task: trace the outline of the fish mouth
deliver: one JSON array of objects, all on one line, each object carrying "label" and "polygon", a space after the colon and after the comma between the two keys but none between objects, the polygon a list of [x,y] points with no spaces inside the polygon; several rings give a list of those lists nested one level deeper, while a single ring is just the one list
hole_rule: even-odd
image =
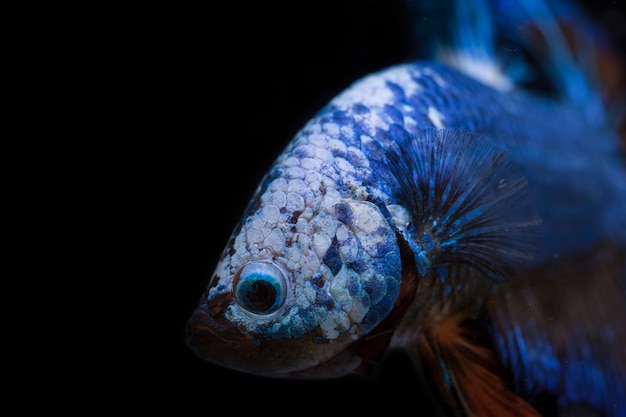
[{"label": "fish mouth", "polygon": [[218,313],[213,313],[207,305],[201,305],[195,309],[186,325],[186,342],[190,349],[202,359],[219,366],[248,374],[266,377],[279,378],[289,377],[310,379],[338,377],[352,372],[360,363],[360,358],[348,350],[341,352],[345,346],[342,342],[315,343],[314,338],[310,335],[298,339],[278,340],[259,340],[241,330]]},{"label": "fish mouth", "polygon": [[252,343],[249,338],[235,328],[221,324],[206,309],[201,306],[195,309],[192,315],[187,322],[186,331],[186,343],[197,355],[203,359],[216,364],[233,363],[236,359],[236,352],[244,351],[247,349],[252,349]]},{"label": "fish mouth", "polygon": [[214,314],[205,305],[197,307],[187,322],[186,333],[186,342],[193,352],[204,360],[222,367],[244,373],[267,377],[284,377],[286,364],[283,360],[286,352],[281,343],[274,341],[262,343],[242,331],[219,314]]}]

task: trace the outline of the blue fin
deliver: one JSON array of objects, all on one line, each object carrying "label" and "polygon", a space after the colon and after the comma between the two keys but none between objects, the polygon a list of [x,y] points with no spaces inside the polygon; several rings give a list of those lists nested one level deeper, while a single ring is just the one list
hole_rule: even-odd
[{"label": "blue fin", "polygon": [[[595,120],[603,115],[600,81],[598,74],[596,48],[599,38],[598,28],[594,26],[584,11],[571,1],[555,0],[491,0],[498,24],[498,32],[505,38],[520,46],[530,57],[537,67],[533,69],[526,65],[526,77],[532,77],[532,72],[543,72],[548,78],[559,97],[577,103],[583,103],[589,111],[590,120]],[[507,59],[502,54],[500,61]]]},{"label": "blue fin", "polygon": [[419,272],[423,275],[437,265],[453,263],[468,264],[494,280],[503,280],[516,275],[522,265],[535,256],[540,246],[541,222],[535,211],[526,180],[517,170],[506,150],[498,148],[482,136],[454,129],[426,129],[401,149],[397,146],[392,147],[385,156],[397,189],[397,199],[411,213],[412,221],[408,231],[410,244],[415,256]]},{"label": "blue fin", "polygon": [[607,242],[599,246],[569,259],[560,259],[527,271],[516,281],[502,286],[487,304],[494,325],[492,333],[495,347],[516,386],[517,391],[527,396],[554,395],[560,407],[584,406],[591,407],[605,417],[626,417],[626,323],[626,247]]},{"label": "blue fin", "polygon": [[470,2],[462,0],[425,0],[411,2],[411,10],[415,19],[419,58],[435,59],[500,90],[519,89],[528,89],[582,105],[587,109],[590,120],[604,119],[605,110],[602,105],[595,47],[598,31],[582,10],[570,1],[558,0],[478,0]]},{"label": "blue fin", "polygon": [[512,85],[496,59],[495,46],[495,27],[490,6],[486,0],[479,0],[470,2],[454,0],[433,0],[429,1],[411,1],[412,12],[416,20],[416,36],[418,40],[419,58],[429,58],[442,62],[487,84],[500,89],[509,89]]}]

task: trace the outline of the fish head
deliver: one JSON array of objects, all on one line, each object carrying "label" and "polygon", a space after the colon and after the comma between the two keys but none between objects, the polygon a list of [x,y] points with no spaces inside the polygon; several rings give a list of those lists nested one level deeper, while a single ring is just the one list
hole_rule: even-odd
[{"label": "fish head", "polygon": [[305,164],[316,166],[310,175],[293,175],[295,169],[274,169],[282,175],[270,175],[264,180],[222,254],[208,287],[187,324],[187,344],[203,359],[241,372],[265,376],[335,377],[353,372],[364,363],[356,347],[364,336],[372,332],[392,310],[400,292],[402,269],[397,233],[384,206],[351,192],[343,192],[335,186],[332,177],[323,177],[319,153]]}]

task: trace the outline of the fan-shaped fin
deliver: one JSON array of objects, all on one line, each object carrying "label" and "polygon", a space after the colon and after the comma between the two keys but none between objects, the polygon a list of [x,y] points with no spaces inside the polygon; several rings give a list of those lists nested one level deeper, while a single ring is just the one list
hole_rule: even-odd
[{"label": "fan-shaped fin", "polygon": [[399,202],[411,213],[412,221],[407,230],[409,243],[414,252],[419,272],[424,275],[435,266],[448,263],[469,264],[493,280],[503,280],[516,275],[522,265],[534,257],[540,246],[541,222],[535,211],[527,182],[515,165],[505,149],[497,147],[480,135],[454,129],[426,129],[402,147],[396,146],[390,149],[386,156],[396,186]]}]

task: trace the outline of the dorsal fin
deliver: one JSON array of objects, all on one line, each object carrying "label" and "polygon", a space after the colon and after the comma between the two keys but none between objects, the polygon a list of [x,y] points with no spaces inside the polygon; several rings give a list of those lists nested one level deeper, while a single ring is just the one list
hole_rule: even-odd
[{"label": "dorsal fin", "polygon": [[462,0],[425,0],[411,2],[411,11],[415,17],[416,35],[418,42],[418,57],[432,59],[442,62],[495,88],[506,91],[515,88],[529,88],[554,95],[559,98],[583,105],[588,112],[590,120],[603,120],[605,111],[602,106],[595,48],[597,31],[583,11],[570,1],[556,0],[478,0],[470,2]]},{"label": "dorsal fin", "polygon": [[480,0],[470,2],[454,0],[436,0],[434,1],[417,1],[411,2],[412,11],[416,19],[416,37],[418,41],[420,58],[435,59],[500,90],[509,90],[512,86],[511,81],[503,71],[496,58],[494,26],[493,18],[488,1]]},{"label": "dorsal fin", "polygon": [[[596,47],[599,40],[598,28],[594,26],[586,14],[574,2],[559,0],[491,0],[494,7],[494,13],[498,18],[499,31],[526,51],[539,71],[545,73],[556,93],[559,97],[574,103],[583,104],[591,120],[603,123],[605,110],[602,105],[601,88]],[[527,77],[532,77],[531,71],[526,64]]]}]

